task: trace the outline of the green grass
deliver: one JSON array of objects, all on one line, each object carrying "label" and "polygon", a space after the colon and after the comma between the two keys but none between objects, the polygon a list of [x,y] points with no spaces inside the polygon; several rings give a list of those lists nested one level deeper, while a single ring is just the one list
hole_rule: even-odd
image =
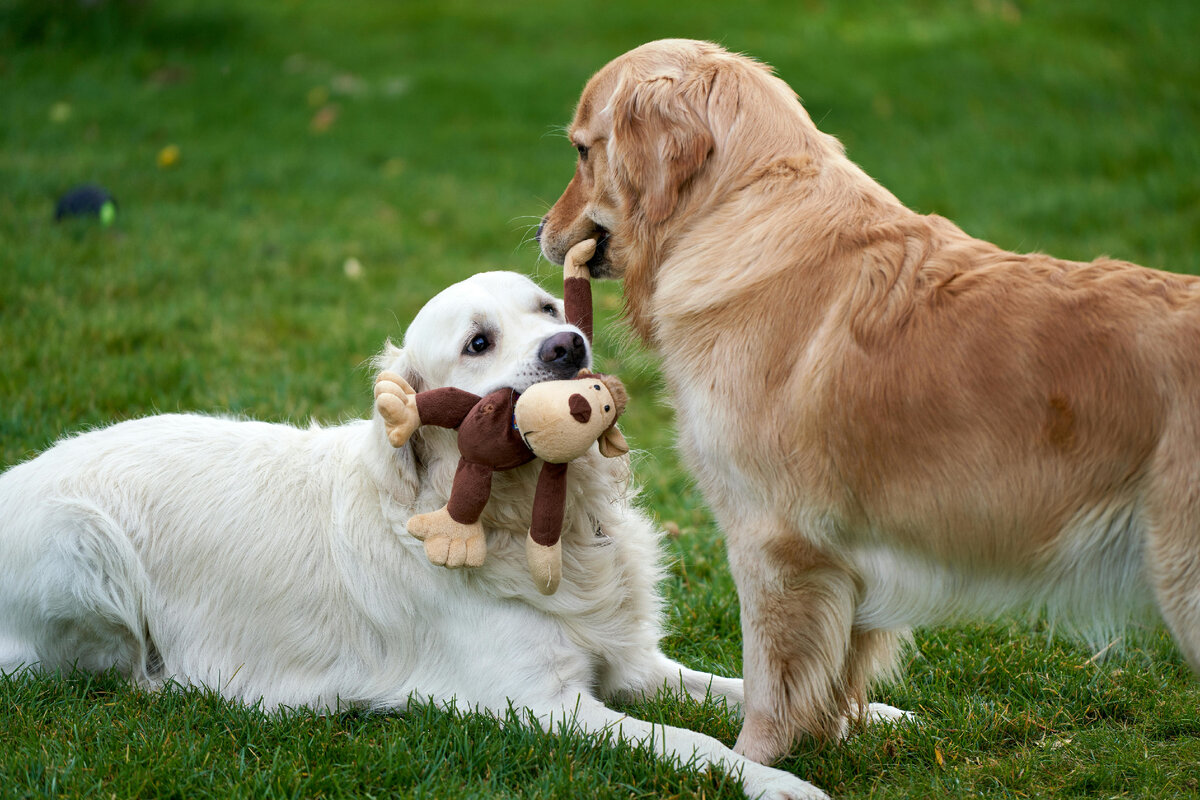
[{"label": "green grass", "polygon": [[[63,433],[157,411],[231,411],[269,420],[340,419],[364,414],[371,400],[365,362],[437,289],[481,269],[513,268],[557,285],[557,270],[538,260],[529,232],[570,176],[573,152],[559,133],[587,76],[610,58],[645,40],[673,34],[713,39],[768,61],[800,92],[815,120],[846,143],[852,157],[917,211],[941,213],[1005,247],[1086,259],[1103,253],[1166,269],[1200,273],[1200,4],[1164,0],[1035,2],[687,2],[530,3],[165,0],[82,7],[74,0],[0,0],[0,466],[30,457]],[[108,676],[0,680],[0,797],[129,797],[739,797],[731,780],[661,768],[640,752],[422,708],[402,716],[267,715],[192,689],[145,695]],[[1107,661],[1026,622],[919,631],[905,678],[880,692],[883,699],[921,712],[922,728],[869,731],[839,747],[801,749],[783,765],[842,797],[1200,797],[1200,692],[1163,631],[1145,630]],[[671,426],[655,363],[620,328],[618,286],[600,291],[602,366],[624,376],[635,400],[625,424],[651,511],[684,531],[671,546],[669,653],[705,670],[740,671],[737,601],[711,517],[671,450]],[[110,187],[121,207],[113,228],[52,222],[56,195],[88,180]],[[629,707],[634,714],[698,728],[732,743],[737,724],[719,708],[662,700]],[[178,163],[161,168],[155,159],[168,144],[179,147]],[[346,276],[347,259],[362,263],[361,278]]]}]

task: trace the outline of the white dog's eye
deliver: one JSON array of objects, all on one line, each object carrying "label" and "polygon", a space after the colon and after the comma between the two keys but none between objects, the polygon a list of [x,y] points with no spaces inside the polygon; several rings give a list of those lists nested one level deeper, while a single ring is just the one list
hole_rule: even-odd
[{"label": "white dog's eye", "polygon": [[557,308],[552,304],[548,303],[543,305],[541,310],[549,316],[557,318]]},{"label": "white dog's eye", "polygon": [[484,334],[478,334],[468,342],[463,352],[469,355],[479,355],[488,349],[491,345],[490,339]]}]

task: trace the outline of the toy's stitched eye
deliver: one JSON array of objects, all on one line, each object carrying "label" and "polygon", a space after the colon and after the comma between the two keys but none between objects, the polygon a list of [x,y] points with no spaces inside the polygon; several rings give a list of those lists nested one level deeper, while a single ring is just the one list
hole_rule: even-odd
[{"label": "toy's stitched eye", "polygon": [[587,146],[580,144],[576,144],[576,148],[579,155],[580,160],[586,162],[588,159],[589,149]]},{"label": "toy's stitched eye", "polygon": [[479,355],[488,349],[491,345],[489,338],[483,334],[479,334],[469,341],[464,349],[464,354],[473,355]]},{"label": "toy's stitched eye", "polygon": [[604,410],[606,413],[610,411],[611,410],[611,406],[609,405],[605,405],[604,408]]}]

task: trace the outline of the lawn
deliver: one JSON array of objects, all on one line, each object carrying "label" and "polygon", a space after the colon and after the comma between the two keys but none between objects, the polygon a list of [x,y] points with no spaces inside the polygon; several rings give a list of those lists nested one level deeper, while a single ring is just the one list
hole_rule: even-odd
[{"label": "lawn", "polygon": [[[1151,0],[846,2],[592,2],[279,0],[275,2],[0,0],[0,467],[28,458],[65,433],[158,411],[232,412],[269,420],[334,421],[365,414],[371,401],[367,359],[437,290],[478,270],[512,268],[558,286],[558,270],[539,259],[531,233],[570,175],[574,153],[561,134],[583,82],[608,59],[641,42],[665,36],[709,38],[767,61],[800,93],[815,121],[846,143],[851,157],[916,210],[942,214],[1002,246],[1083,259],[1105,254],[1169,270],[1200,274],[1200,3]],[[740,797],[735,781],[661,767],[640,752],[426,708],[406,715],[268,715],[192,689],[145,695],[112,677],[0,678],[0,797]],[[1025,619],[918,632],[905,678],[879,691],[879,699],[919,711],[923,727],[869,731],[837,747],[802,747],[783,765],[840,797],[1200,797],[1200,691],[1162,629],[1135,630],[1106,656]],[[602,366],[623,376],[635,400],[625,422],[650,510],[682,531],[669,545],[670,654],[695,667],[740,672],[737,603],[716,528],[671,448],[671,419],[654,362],[621,326],[619,286],[599,291]],[[55,197],[85,181],[105,185],[119,201],[115,224],[53,221]],[[717,708],[663,699],[628,710],[733,741],[737,723]]]}]

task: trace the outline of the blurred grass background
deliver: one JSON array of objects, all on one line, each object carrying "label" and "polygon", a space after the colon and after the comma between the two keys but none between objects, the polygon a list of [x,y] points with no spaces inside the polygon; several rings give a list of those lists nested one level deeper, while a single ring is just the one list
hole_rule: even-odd
[{"label": "blurred grass background", "polygon": [[[254,4],[220,0],[0,0],[0,467],[28,458],[66,432],[158,411],[199,410],[298,422],[360,417],[370,406],[367,360],[437,290],[480,269],[516,269],[558,291],[559,270],[539,259],[531,231],[572,174],[573,151],[561,134],[585,80],[610,58],[647,40],[671,35],[711,39],[769,62],[796,89],[819,126],[842,139],[852,158],[917,211],[948,215],[971,233],[1010,248],[1084,259],[1105,254],[1169,270],[1200,273],[1200,4],[1162,0],[835,2],[528,2],[288,0]],[[112,680],[68,679],[0,684],[0,711],[11,745],[0,759],[0,796],[571,796],[575,768],[606,797],[739,796],[730,784],[649,768],[641,755],[444,716],[280,720],[224,706],[201,692],[149,699]],[[924,729],[868,733],[841,747],[802,750],[784,765],[841,796],[1195,796],[1200,778],[1200,694],[1162,630],[1144,631],[1106,662],[1028,622],[919,632],[907,679],[883,692],[890,702],[922,711]],[[671,654],[703,669],[740,671],[737,603],[711,519],[671,450],[672,426],[655,363],[621,328],[619,286],[599,291],[601,367],[622,374],[635,399],[625,423],[651,511],[683,532],[670,546]],[[115,225],[53,221],[54,201],[64,190],[88,181],[108,187],[120,205]],[[717,709],[665,701],[630,710],[733,740],[737,724]],[[411,752],[387,749],[414,737],[425,743]]]}]

